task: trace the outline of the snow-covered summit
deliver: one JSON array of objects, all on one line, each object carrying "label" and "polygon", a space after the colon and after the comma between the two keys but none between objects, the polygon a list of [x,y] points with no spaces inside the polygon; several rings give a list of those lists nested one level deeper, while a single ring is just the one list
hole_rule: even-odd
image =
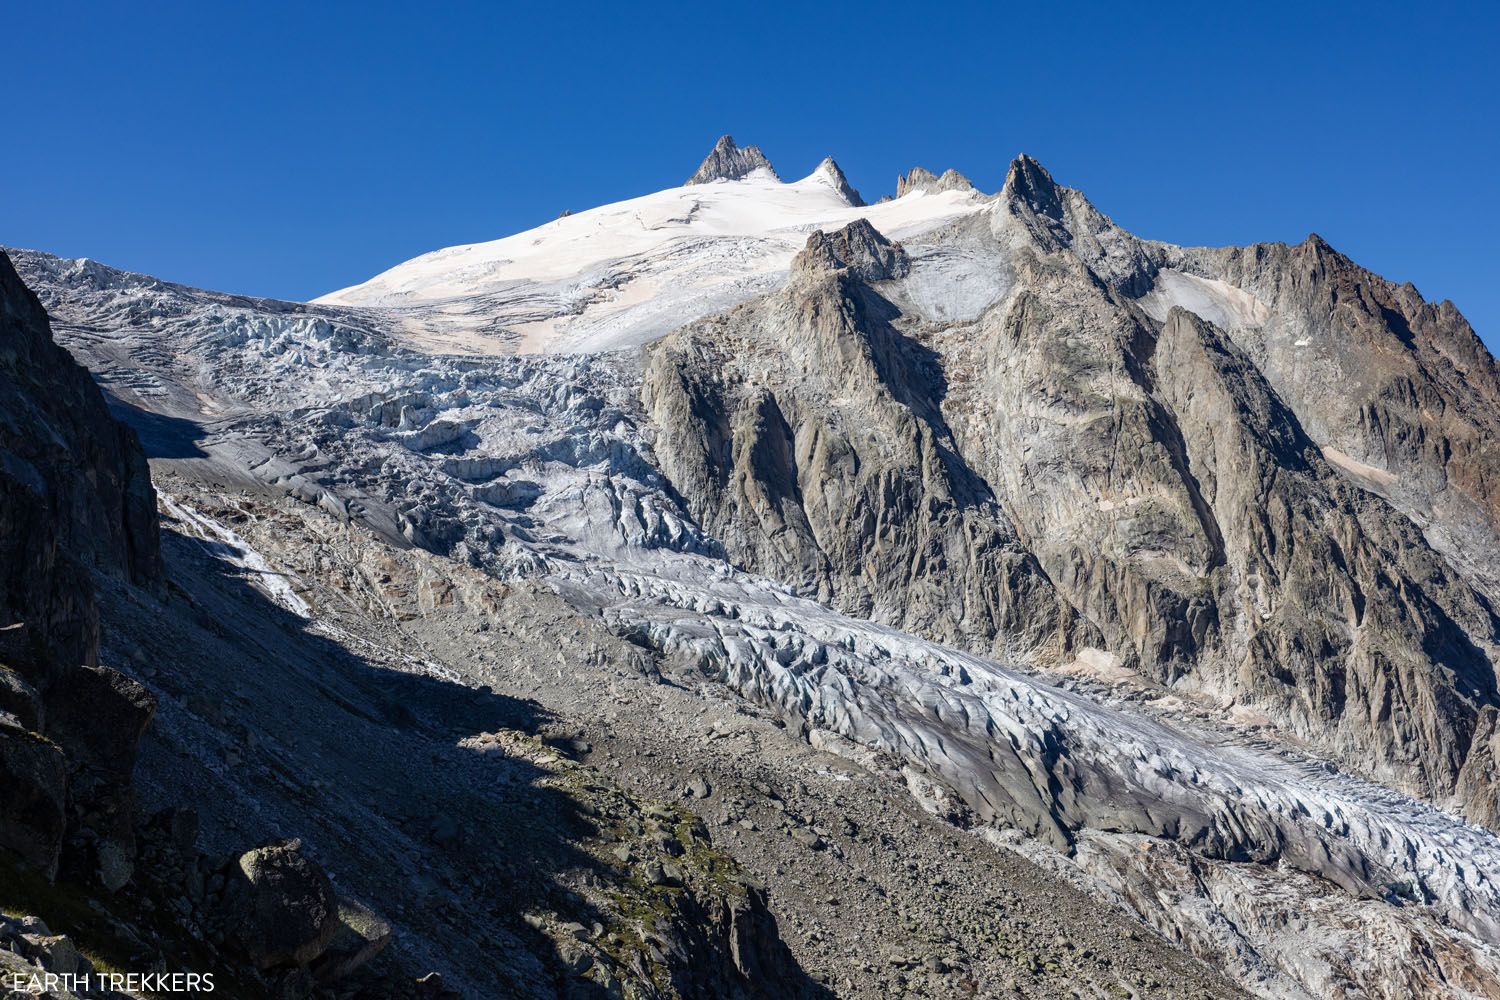
[{"label": "snow-covered summit", "polygon": [[837,229],[864,217],[887,239],[903,240],[984,208],[987,200],[975,190],[914,191],[895,200],[867,207],[831,157],[799,181],[783,182],[755,147],[737,147],[727,135],[688,184],[566,216],[504,239],[437,250],[400,264],[365,282],[318,298],[320,304],[379,308],[393,315],[397,332],[415,345],[438,352],[491,354],[601,351],[649,342],[690,320],[727,308],[777,287],[811,231]]}]

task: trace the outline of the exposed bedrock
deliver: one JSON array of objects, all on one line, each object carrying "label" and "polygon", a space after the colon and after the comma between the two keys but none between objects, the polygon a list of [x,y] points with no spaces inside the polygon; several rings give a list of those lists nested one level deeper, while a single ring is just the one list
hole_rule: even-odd
[{"label": "exposed bedrock", "polygon": [[1269,306],[1266,323],[1229,331],[1316,442],[1369,488],[1387,497],[1426,529],[1430,541],[1495,600],[1500,598],[1500,368],[1452,302],[1428,303],[1410,283],[1398,284],[1363,270],[1315,235],[1300,244],[1182,252],[1183,268],[1231,283]]},{"label": "exposed bedrock", "polygon": [[1482,713],[1496,702],[1494,665],[1500,629],[1488,601],[1403,512],[1335,466],[1243,348],[1225,331],[1183,307],[1144,298],[1157,280],[1157,247],[1134,240],[1024,157],[1013,168],[993,217],[963,223],[950,240],[1007,247],[1004,297],[968,322],[932,322],[919,305],[924,252],[892,246],[860,224],[811,238],[781,293],[689,326],[648,350],[642,399],[659,429],[655,457],[689,508],[737,561],[848,611],[974,649],[1062,663],[1095,646],[1157,681],[1255,707],[1282,728],[1328,749],[1367,775],[1442,801],[1458,792],[1470,816],[1493,825],[1499,818],[1480,766],[1465,767]]},{"label": "exposed bedrock", "polygon": [[112,419],[90,375],[53,341],[46,312],[16,274],[8,257],[0,252],[0,773],[17,806],[0,819],[0,842],[51,878],[66,860],[113,891],[130,876],[133,849],[131,776],[137,742],[154,709],[154,700],[139,685],[97,664],[99,624],[92,575],[100,572],[152,587],[161,583],[154,494],[143,453],[134,433]]},{"label": "exposed bedrock", "polygon": [[962,462],[941,413],[942,374],[935,355],[891,326],[896,310],[858,276],[881,278],[905,273],[906,256],[861,222],[837,234],[811,237],[784,292],[721,317],[686,327],[650,350],[643,397],[660,434],[653,450],[664,472],[706,529],[740,562],[844,610],[945,638],[986,635],[1007,651],[1066,653],[1078,634],[1091,641],[1096,632],[1076,619],[1013,533],[987,484]]}]

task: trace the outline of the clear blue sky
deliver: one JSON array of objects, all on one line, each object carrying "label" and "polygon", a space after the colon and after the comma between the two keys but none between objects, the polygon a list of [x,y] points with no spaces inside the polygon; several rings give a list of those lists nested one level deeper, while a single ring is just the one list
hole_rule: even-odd
[{"label": "clear blue sky", "polygon": [[10,3],[0,42],[7,126],[0,166],[0,242],[79,256],[219,290],[302,299],[351,283],[430,248],[500,237],[575,210],[680,183],[723,131],[762,146],[784,176],[799,176],[829,153],[872,201],[908,166],[956,167],[993,191],[1013,154],[1024,149],[1138,235],[1195,245],[1300,239],[1313,230],[1369,268],[1457,303],[1494,348],[1500,336],[1500,4],[1184,4],[1170,11],[1145,4],[915,4],[890,4],[448,4]]}]

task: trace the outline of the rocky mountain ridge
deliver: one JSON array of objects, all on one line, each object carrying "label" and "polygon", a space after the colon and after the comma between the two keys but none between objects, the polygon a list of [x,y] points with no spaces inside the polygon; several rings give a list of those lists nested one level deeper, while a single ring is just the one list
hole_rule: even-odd
[{"label": "rocky mountain ridge", "polygon": [[757,146],[739,147],[730,135],[726,134],[720,138],[694,174],[684,183],[688,185],[703,184],[715,181],[737,181],[758,171],[763,171],[774,178],[778,176],[770,162]]}]

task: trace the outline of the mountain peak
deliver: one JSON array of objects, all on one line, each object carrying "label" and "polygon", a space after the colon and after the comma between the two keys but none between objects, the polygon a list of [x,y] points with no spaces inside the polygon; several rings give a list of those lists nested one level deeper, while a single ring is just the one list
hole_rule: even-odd
[{"label": "mountain peak", "polygon": [[967,191],[978,191],[966,176],[951,168],[939,176],[922,167],[918,166],[912,168],[908,173],[898,176],[896,192],[897,199],[913,191],[921,191],[929,193],[937,193],[950,190]]},{"label": "mountain peak", "polygon": [[1001,195],[1013,202],[1023,202],[1039,213],[1059,220],[1062,216],[1062,207],[1058,187],[1049,172],[1034,158],[1022,152],[1011,162]]},{"label": "mountain peak", "polygon": [[739,180],[758,170],[765,170],[773,177],[780,179],[771,163],[757,146],[738,147],[731,135],[725,134],[718,141],[696,171],[684,184],[690,185],[706,183],[717,180]]},{"label": "mountain peak", "polygon": [[850,185],[845,175],[834,159],[830,156],[824,158],[813,173],[824,177],[851,207],[864,207],[865,203],[857,190]]}]

